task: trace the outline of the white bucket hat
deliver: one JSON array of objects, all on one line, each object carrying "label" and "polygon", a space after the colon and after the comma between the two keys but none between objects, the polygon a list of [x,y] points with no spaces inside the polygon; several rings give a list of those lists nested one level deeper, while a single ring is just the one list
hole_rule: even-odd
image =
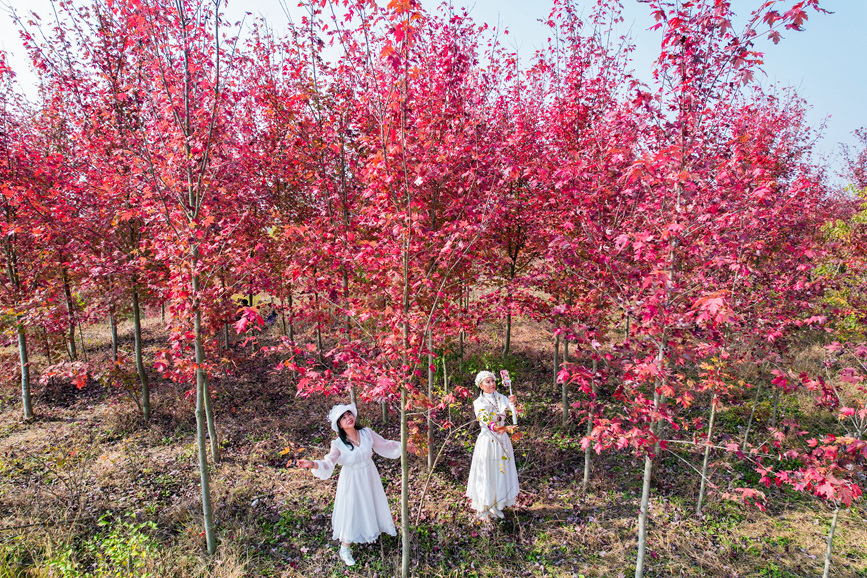
[{"label": "white bucket hat", "polygon": [[337,404],[331,409],[328,415],[328,420],[330,421],[333,431],[338,432],[338,420],[344,415],[346,411],[350,411],[357,419],[357,408],[355,403],[351,403],[349,404]]},{"label": "white bucket hat", "polygon": [[493,372],[483,370],[478,373],[475,378],[475,383],[478,388],[480,385],[486,378],[491,377],[496,381],[496,377]]}]

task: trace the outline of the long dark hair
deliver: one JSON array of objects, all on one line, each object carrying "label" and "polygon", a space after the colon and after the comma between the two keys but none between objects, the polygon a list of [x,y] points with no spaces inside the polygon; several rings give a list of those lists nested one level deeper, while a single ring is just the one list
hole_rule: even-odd
[{"label": "long dark hair", "polygon": [[[344,444],[349,447],[350,451],[354,451],[354,444],[349,440],[347,435],[345,431],[339,424],[340,419],[342,419],[342,415],[341,418],[338,418],[338,433],[339,437]],[[360,426],[356,418],[355,429],[360,433],[364,428],[364,426]]]}]

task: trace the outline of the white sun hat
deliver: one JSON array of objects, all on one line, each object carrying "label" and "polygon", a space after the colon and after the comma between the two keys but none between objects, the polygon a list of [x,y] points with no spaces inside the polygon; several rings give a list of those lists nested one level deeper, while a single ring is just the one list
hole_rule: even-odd
[{"label": "white sun hat", "polygon": [[475,378],[475,383],[478,388],[480,385],[486,378],[491,377],[496,381],[496,377],[493,372],[483,370],[478,373]]},{"label": "white sun hat", "polygon": [[344,415],[346,411],[350,411],[357,419],[357,408],[355,403],[351,403],[349,404],[337,404],[331,409],[328,415],[328,420],[330,421],[333,431],[338,432],[338,420]]}]

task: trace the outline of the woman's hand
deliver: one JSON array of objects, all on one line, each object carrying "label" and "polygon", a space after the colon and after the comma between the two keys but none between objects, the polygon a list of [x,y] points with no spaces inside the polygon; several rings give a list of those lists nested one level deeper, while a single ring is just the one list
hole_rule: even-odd
[{"label": "woman's hand", "polygon": [[317,469],[316,463],[310,460],[304,459],[298,459],[297,462],[297,466],[301,468],[308,469]]},{"label": "woman's hand", "polygon": [[517,404],[517,399],[516,395],[509,395],[508,398],[510,402],[513,406],[516,406]]},{"label": "woman's hand", "polygon": [[502,434],[506,432],[507,431],[507,427],[506,426],[498,425],[493,425],[492,428],[495,433]]}]

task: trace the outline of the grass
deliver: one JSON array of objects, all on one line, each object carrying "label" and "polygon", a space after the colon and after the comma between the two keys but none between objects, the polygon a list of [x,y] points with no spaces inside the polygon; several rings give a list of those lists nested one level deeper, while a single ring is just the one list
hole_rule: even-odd
[{"label": "grass", "polygon": [[[145,425],[125,394],[95,383],[80,391],[57,383],[52,390],[35,387],[36,421],[22,424],[14,385],[0,399],[0,577],[214,576],[335,577],[358,576],[382,578],[399,575],[401,548],[399,537],[382,536],[378,542],[353,548],[358,565],[349,570],[339,560],[331,539],[330,517],[336,480],[318,481],[304,471],[286,469],[280,451],[291,443],[313,456],[324,454],[333,435],[324,419],[333,399],[298,399],[284,377],[271,373],[271,360],[239,360],[236,373],[215,380],[215,407],[223,454],[223,462],[211,465],[212,497],[217,519],[218,551],[212,558],[204,555],[193,409],[181,387],[154,379],[154,420]],[[528,323],[518,334],[508,367],[525,384],[538,384],[535,391],[520,391],[528,413],[521,419],[525,437],[515,444],[522,493],[505,520],[483,525],[475,520],[463,496],[475,432],[461,432],[450,442],[431,478],[423,505],[419,503],[427,473],[424,460],[413,457],[410,469],[411,575],[421,577],[601,577],[632,576],[636,552],[636,529],[642,462],[627,453],[594,455],[590,491],[582,494],[583,453],[578,444],[583,427],[560,427],[559,390],[553,386],[545,354]],[[699,481],[683,461],[699,466],[700,452],[687,448],[661,459],[651,502],[646,576],[820,576],[831,510],[792,491],[771,492],[767,513],[719,498],[726,485],[756,484],[752,470],[730,457],[717,455],[712,480],[722,486],[708,497],[702,517],[693,514]],[[835,542],[834,577],[867,577],[867,513],[860,504],[841,513]],[[399,461],[377,459],[377,464],[399,525]],[[391,440],[400,436],[395,418],[382,426],[377,404],[361,404],[361,419]],[[86,331],[88,356],[107,356],[107,332],[99,328]],[[747,405],[720,414],[720,430],[737,437]],[[148,342],[156,346],[161,340],[156,316],[146,326]],[[456,424],[471,417],[470,401],[454,408]],[[483,342],[467,353],[470,360],[486,361],[480,350],[497,348]],[[758,433],[766,426],[767,400],[752,425]],[[786,405],[785,412],[803,411],[799,404]]]}]

